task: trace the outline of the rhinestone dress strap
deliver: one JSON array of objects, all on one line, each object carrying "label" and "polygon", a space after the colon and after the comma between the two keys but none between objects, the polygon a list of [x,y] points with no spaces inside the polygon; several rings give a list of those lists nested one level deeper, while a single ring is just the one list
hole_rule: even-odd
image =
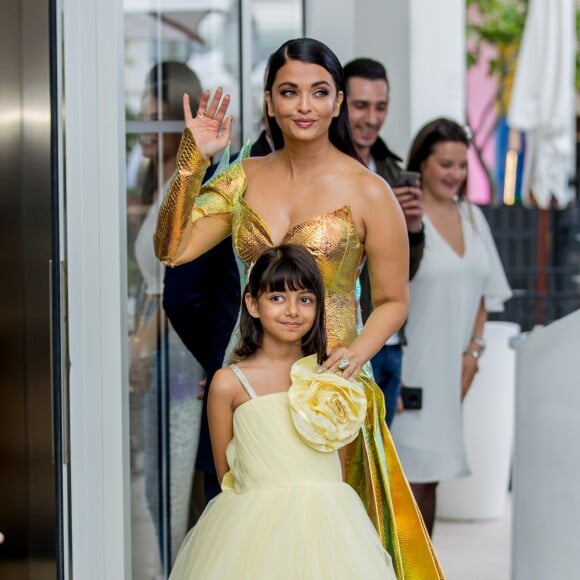
[{"label": "rhinestone dress strap", "polygon": [[254,390],[245,376],[242,372],[237,365],[233,364],[230,367],[237,377],[247,392],[251,399],[257,398],[257,396]]}]

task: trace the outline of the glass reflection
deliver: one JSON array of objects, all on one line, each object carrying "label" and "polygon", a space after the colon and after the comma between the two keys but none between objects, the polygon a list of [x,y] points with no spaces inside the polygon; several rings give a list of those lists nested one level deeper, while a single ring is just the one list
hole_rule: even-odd
[{"label": "glass reflection", "polygon": [[131,462],[131,519],[133,580],[166,578],[183,539],[205,506],[203,474],[195,470],[202,408],[204,369],[185,347],[165,316],[162,301],[164,270],[153,254],[152,238],[159,204],[175,166],[176,154],[183,126],[182,95],[188,91],[194,112],[202,89],[222,86],[231,96],[230,111],[234,116],[231,150],[239,149],[242,138],[256,137],[261,129],[263,76],[268,55],[285,40],[302,34],[302,2],[298,0],[255,0],[249,4],[252,14],[251,42],[252,78],[243,88],[252,94],[252,110],[243,112],[252,118],[253,135],[241,135],[240,28],[240,0],[124,0],[125,20],[125,64],[128,280]]},{"label": "glass reflection", "polygon": [[[159,578],[162,561],[172,560],[190,525],[189,511],[202,405],[199,382],[203,374],[202,368],[186,349],[165,317],[162,310],[163,270],[153,253],[152,240],[157,218],[158,206],[168,180],[175,170],[180,133],[139,133],[133,150],[139,152],[140,164],[134,164],[134,151],[129,157],[133,162],[135,189],[128,205],[128,216],[133,236],[129,300],[134,306],[134,321],[130,344],[130,358],[132,472],[133,578]],[[182,62],[162,61],[151,69],[146,77],[138,118],[146,122],[182,119],[182,94],[187,91],[194,106],[201,94],[201,85],[195,72]],[[168,447],[172,461],[168,460]]]}]

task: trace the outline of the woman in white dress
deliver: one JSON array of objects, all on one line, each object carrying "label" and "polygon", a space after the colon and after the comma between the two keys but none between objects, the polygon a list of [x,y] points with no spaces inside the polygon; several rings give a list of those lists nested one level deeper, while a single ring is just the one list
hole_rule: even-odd
[{"label": "woman in white dress", "polygon": [[488,225],[480,209],[466,200],[468,137],[462,126],[448,119],[436,119],[423,127],[414,139],[409,153],[408,170],[421,171],[421,185],[424,201],[425,251],[418,272],[410,284],[410,306],[406,329],[408,344],[404,349],[402,379],[404,385],[422,387],[422,408],[417,410],[403,410],[393,424],[392,435],[403,466],[431,535],[435,516],[436,488],[439,481],[466,476],[470,473],[464,450],[462,427],[462,402],[470,388],[485,346],[482,335],[488,311],[503,311],[503,303],[512,295]]}]

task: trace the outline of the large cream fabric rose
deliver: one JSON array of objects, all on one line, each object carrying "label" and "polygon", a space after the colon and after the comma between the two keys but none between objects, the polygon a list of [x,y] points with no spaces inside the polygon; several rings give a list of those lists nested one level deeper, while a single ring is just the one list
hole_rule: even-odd
[{"label": "large cream fabric rose", "polygon": [[327,372],[317,372],[316,354],[298,360],[292,367],[291,372],[292,383],[288,393],[292,420],[299,435],[306,444],[315,449],[324,452],[334,451],[353,441],[356,437],[365,419],[367,404],[363,385],[356,381],[351,382],[338,374]]}]

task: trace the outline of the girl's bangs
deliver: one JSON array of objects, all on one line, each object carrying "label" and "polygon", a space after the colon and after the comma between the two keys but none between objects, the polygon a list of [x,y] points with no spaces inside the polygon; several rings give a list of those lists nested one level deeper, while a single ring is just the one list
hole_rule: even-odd
[{"label": "girl's bangs", "polygon": [[281,292],[287,290],[293,291],[304,290],[314,290],[316,284],[302,271],[293,263],[287,262],[280,262],[273,265],[269,272],[263,277],[263,282],[260,292]]}]

